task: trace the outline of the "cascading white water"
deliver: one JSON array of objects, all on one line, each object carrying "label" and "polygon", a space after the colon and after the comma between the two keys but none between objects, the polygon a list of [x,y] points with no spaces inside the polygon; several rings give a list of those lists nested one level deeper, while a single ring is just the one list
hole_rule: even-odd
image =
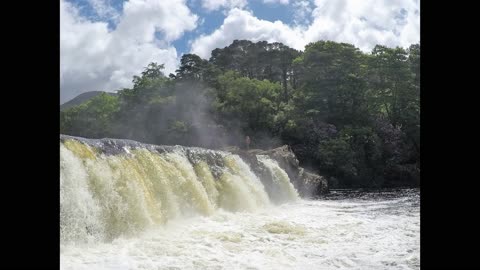
[{"label": "cascading white water", "polygon": [[[140,147],[133,149],[125,148],[125,153],[114,155],[104,155],[99,148],[73,139],[69,139],[60,144],[61,170],[61,242],[86,242],[98,240],[112,240],[120,236],[131,236],[154,225],[163,224],[172,219],[197,215],[211,215],[219,208],[230,211],[254,211],[271,204],[262,182],[239,156],[225,152],[190,148],[190,155],[207,155],[216,154],[216,158],[223,166],[208,163],[200,158],[189,158],[184,148],[178,147],[171,151],[161,153]],[[274,161],[262,155],[261,160],[271,172],[280,189],[293,201],[298,195],[291,184],[284,182],[289,180],[287,175]],[[212,170],[216,172],[216,179]]]},{"label": "cascading white water", "polygon": [[279,166],[278,162],[272,159],[265,155],[258,155],[257,157],[260,162],[268,169],[271,176],[276,186],[280,187],[278,194],[274,195],[281,201],[292,201],[298,199],[299,195],[297,191],[294,187],[289,178],[287,173]]},{"label": "cascading white water", "polygon": [[276,161],[266,156],[256,156],[261,170],[254,170],[238,156],[225,152],[194,148],[172,147],[155,147],[132,142],[67,139],[60,142],[60,210],[61,231],[60,262],[61,269],[91,270],[148,269],[380,269],[419,269],[419,198],[417,190],[393,199],[375,198],[359,200],[353,197],[311,201],[300,199],[287,174]]}]

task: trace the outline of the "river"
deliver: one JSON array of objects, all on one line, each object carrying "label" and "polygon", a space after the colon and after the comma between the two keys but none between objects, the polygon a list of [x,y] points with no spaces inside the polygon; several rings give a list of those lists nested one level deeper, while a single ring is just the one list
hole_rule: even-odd
[{"label": "river", "polygon": [[384,192],[332,191],[331,195],[319,200],[301,200],[263,209],[254,212],[234,213],[221,210],[209,217],[197,217],[175,220],[161,227],[149,230],[136,237],[117,239],[110,243],[102,243],[61,246],[61,265],[63,269],[300,269],[419,269],[420,237],[419,194],[418,190],[400,190]]},{"label": "river", "polygon": [[419,269],[420,225],[419,189],[406,189],[375,191],[361,190],[333,190],[324,197],[315,200],[301,199],[286,173],[276,161],[266,156],[258,156],[259,164],[272,180],[266,181],[257,176],[249,165],[238,156],[227,152],[196,148],[176,147],[155,147],[126,141],[65,139],[60,145],[60,269],[110,270],[161,269],[373,269]]}]

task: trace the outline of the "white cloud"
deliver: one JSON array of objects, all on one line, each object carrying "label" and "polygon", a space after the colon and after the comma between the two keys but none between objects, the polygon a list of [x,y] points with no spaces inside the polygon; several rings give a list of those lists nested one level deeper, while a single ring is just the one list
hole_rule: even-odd
[{"label": "white cloud", "polygon": [[108,19],[117,20],[120,15],[118,11],[114,8],[113,8],[111,4],[111,0],[88,0],[89,3],[93,9],[94,9],[97,16],[102,19]]},{"label": "white cloud", "polygon": [[[368,0],[357,1],[353,0],[315,0],[316,7],[313,12],[314,21],[305,34],[305,39],[309,41],[315,41],[319,39],[326,39],[352,43],[363,50],[369,51],[374,45],[379,44],[390,46],[407,46],[415,42],[419,42],[420,35],[419,22],[419,14],[415,14],[415,10],[419,10],[419,5],[418,1],[413,0],[392,0],[388,1]],[[402,12],[407,16],[400,20]]]},{"label": "white cloud", "polygon": [[294,24],[299,25],[308,25],[311,23],[310,18],[309,18],[312,12],[312,2],[308,0],[300,0],[292,3],[292,8],[294,17],[293,20]]},{"label": "white cloud", "polygon": [[194,40],[192,44],[192,52],[205,58],[209,57],[212,50],[219,47],[227,46],[236,39],[249,39],[253,41],[263,40],[280,42],[297,49],[303,49],[306,44],[320,40],[330,40],[351,43],[365,51],[369,51],[377,44],[392,46],[401,46],[405,47],[413,43],[419,42],[420,35],[419,22],[419,2],[415,0],[394,0],[388,1],[366,0],[315,0],[313,10],[309,9],[308,3],[304,3],[306,12],[311,12],[312,22],[306,25],[302,24],[300,20],[301,16],[309,17],[305,14],[300,14],[295,26],[290,26],[279,21],[273,22],[259,19],[250,12],[238,9],[230,10],[222,25],[210,35],[203,35]]},{"label": "white cloud", "polygon": [[[289,0],[263,0],[264,3],[276,3],[283,4],[285,5],[289,3]],[[295,2],[295,1],[296,0],[292,1]]]},{"label": "white cloud", "polygon": [[301,32],[279,21],[272,22],[255,18],[251,12],[235,8],[230,10],[222,26],[209,35],[203,35],[196,39],[192,44],[192,52],[204,58],[209,58],[212,50],[216,48],[221,48],[229,45],[236,39],[246,39],[256,41],[265,40],[271,42],[278,41],[297,49],[302,49],[304,45],[302,41],[302,37]]},{"label": "white cloud", "polygon": [[[174,72],[178,64],[178,58],[177,51],[170,43],[182,36],[185,31],[193,30],[196,26],[197,16],[191,13],[183,0],[172,0],[167,2],[160,0],[131,0],[123,4],[123,13],[119,18],[119,22],[115,30],[110,31],[106,22],[92,22],[80,16],[77,9],[70,3],[61,0],[60,9],[60,54],[61,102],[66,101],[83,92],[97,90],[112,91],[124,87],[131,87],[132,76],[138,74],[150,62],[154,61],[165,64],[165,73]],[[161,33],[162,39],[155,38],[156,31]]]},{"label": "white cloud", "polygon": [[[174,71],[177,67],[179,58],[177,51],[171,43],[182,37],[184,33],[195,29],[203,21],[190,11],[184,0],[130,0],[124,3],[121,12],[112,8],[110,0],[89,0],[98,17],[93,21],[81,16],[75,6],[65,0],[61,0],[60,10],[61,14],[60,40],[61,44],[61,102],[65,101],[83,92],[95,90],[111,91],[124,87],[130,87],[132,76],[138,74],[151,61],[165,64],[167,74]],[[369,51],[377,44],[405,47],[413,43],[419,42],[419,0],[394,0],[388,1],[366,0],[298,0],[294,1],[276,0],[262,0],[266,2],[289,3],[287,7],[293,12],[293,21],[289,24],[279,21],[273,22],[257,18],[252,11],[247,11],[247,0],[195,0],[208,10],[224,10],[226,14],[223,24],[211,33],[201,35],[190,41],[192,52],[208,59],[213,49],[227,46],[237,39],[246,39],[257,41],[281,42],[296,49],[303,50],[307,43],[322,40],[331,40],[351,43],[365,51]],[[97,20],[112,19],[117,22],[115,29],[109,29],[107,22]]]},{"label": "white cloud", "polygon": [[209,11],[219,10],[220,9],[231,9],[236,7],[241,8],[245,7],[247,4],[247,0],[201,0],[203,8]]}]

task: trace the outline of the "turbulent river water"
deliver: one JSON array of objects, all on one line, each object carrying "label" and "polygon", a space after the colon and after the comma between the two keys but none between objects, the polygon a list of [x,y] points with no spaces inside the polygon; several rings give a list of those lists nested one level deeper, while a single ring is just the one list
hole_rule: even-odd
[{"label": "turbulent river water", "polygon": [[[72,140],[61,144],[61,236],[60,257],[61,269],[419,269],[420,221],[419,190],[411,189],[380,191],[332,190],[330,194],[318,200],[302,200],[288,181],[288,176],[275,161],[263,156],[259,158],[282,192],[282,199],[272,200],[261,181],[238,156],[198,149],[184,149],[176,148],[160,153],[147,148],[127,149],[125,155],[103,155],[92,146]],[[213,161],[207,156],[214,156],[223,162]]]}]

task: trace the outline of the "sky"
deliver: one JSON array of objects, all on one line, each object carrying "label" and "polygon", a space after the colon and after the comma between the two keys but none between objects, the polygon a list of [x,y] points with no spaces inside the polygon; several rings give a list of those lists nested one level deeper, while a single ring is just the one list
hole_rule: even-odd
[{"label": "sky", "polygon": [[420,0],[218,0],[60,0],[60,101],[63,103],[82,93],[90,91],[113,91],[132,86],[132,77],[139,74],[151,61],[165,65],[165,74],[174,73],[178,67],[181,56],[186,53],[194,53],[205,59],[209,59],[212,49],[226,47],[236,39],[245,39],[256,41],[280,42],[298,50],[303,50],[308,43],[320,40],[328,40],[351,43],[366,52],[370,52],[376,44],[392,47],[407,47],[411,44],[420,43]]}]

